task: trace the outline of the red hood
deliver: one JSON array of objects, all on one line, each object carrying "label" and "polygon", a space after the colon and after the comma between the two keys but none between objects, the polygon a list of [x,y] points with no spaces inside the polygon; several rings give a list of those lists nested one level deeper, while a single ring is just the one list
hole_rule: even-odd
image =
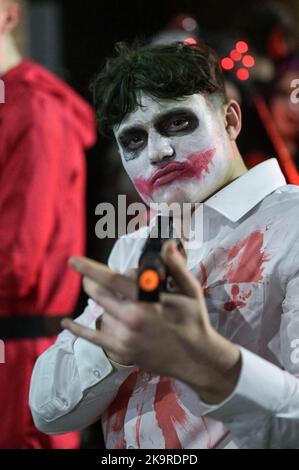
[{"label": "red hood", "polygon": [[18,66],[11,70],[3,77],[8,85],[18,80],[18,84],[23,84],[26,88],[31,87],[47,95],[51,95],[61,102],[64,113],[74,127],[75,132],[82,138],[83,145],[87,148],[91,147],[95,142],[96,138],[94,113],[90,105],[73,90],[72,88],[49,71],[36,63],[28,60],[24,60]]}]

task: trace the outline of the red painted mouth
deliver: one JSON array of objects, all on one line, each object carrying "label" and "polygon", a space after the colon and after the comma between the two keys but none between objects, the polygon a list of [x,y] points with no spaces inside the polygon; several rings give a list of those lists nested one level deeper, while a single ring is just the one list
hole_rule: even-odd
[{"label": "red painted mouth", "polygon": [[152,196],[153,192],[163,185],[176,181],[194,178],[200,179],[204,173],[209,172],[208,168],[213,158],[217,148],[213,148],[203,152],[196,152],[187,156],[186,160],[183,162],[172,162],[157,170],[149,179],[140,178],[134,179],[134,185],[139,193],[146,197]]},{"label": "red painted mouth", "polygon": [[150,184],[154,187],[156,185],[160,186],[162,184],[166,184],[172,181],[178,177],[180,173],[184,170],[186,166],[185,162],[173,162],[168,164],[161,169],[157,170],[149,180]]}]

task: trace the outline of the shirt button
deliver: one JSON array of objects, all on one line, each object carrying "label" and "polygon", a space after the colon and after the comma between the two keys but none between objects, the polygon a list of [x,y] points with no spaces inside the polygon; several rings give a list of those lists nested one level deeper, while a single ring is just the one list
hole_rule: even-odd
[{"label": "shirt button", "polygon": [[142,372],[141,377],[142,383],[148,383],[151,377],[151,375],[146,372]]},{"label": "shirt button", "polygon": [[96,378],[100,378],[101,376],[100,372],[98,370],[94,370],[93,373]]},{"label": "shirt button", "polygon": [[64,399],[63,397],[62,402],[65,407],[67,407],[69,403],[68,402],[68,401],[65,397]]}]

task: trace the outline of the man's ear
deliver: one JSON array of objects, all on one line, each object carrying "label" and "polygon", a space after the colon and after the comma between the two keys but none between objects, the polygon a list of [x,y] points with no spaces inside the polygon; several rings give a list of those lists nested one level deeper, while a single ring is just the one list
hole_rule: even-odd
[{"label": "man's ear", "polygon": [[3,27],[3,29],[5,33],[9,33],[14,30],[17,25],[18,25],[20,13],[20,8],[18,3],[13,0],[8,2],[5,13],[5,21]]},{"label": "man's ear", "polygon": [[237,101],[231,99],[225,107],[225,116],[224,114],[225,124],[226,130],[231,141],[232,140],[236,140],[240,132],[242,125],[242,115],[240,107]]}]

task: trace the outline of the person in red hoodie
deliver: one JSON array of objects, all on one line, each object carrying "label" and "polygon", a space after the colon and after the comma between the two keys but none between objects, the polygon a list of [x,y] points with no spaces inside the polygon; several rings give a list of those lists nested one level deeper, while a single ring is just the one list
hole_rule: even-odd
[{"label": "person in red hoodie", "polygon": [[63,82],[36,63],[22,59],[15,45],[11,34],[19,20],[19,5],[13,0],[0,0],[0,77],[5,96],[0,105],[0,338],[5,343],[5,363],[0,364],[1,389],[0,394],[0,448],[75,448],[79,446],[79,435],[75,433],[58,436],[47,436],[35,429],[28,406],[29,383],[33,366],[38,356],[54,342],[61,316],[72,313],[80,290],[80,279],[67,266],[67,260],[74,253],[83,254],[85,242],[85,150],[94,144],[96,138],[93,112],[89,106]]}]

